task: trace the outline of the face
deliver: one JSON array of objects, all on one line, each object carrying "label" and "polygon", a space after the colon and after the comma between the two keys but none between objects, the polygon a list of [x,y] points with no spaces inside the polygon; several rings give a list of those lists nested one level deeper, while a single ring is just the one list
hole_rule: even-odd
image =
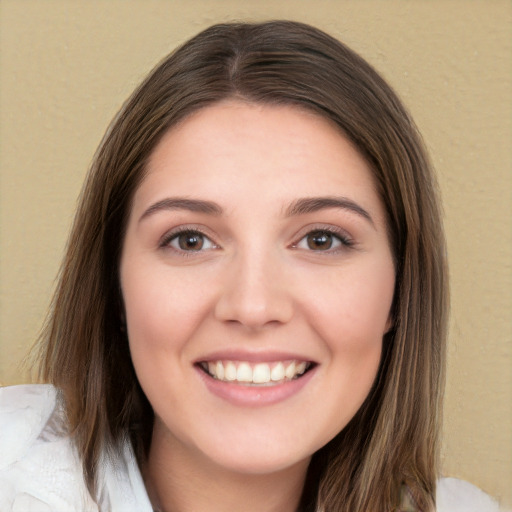
[{"label": "face", "polygon": [[151,155],[146,176],[135,194],[122,253],[120,273],[132,359],[141,385],[155,412],[154,440],[158,436],[171,451],[236,472],[262,474],[302,464],[344,428],[367,397],[379,367],[383,336],[389,328],[395,277],[393,261],[386,230],[385,214],[367,163],[335,127],[322,117],[287,106],[263,106],[231,101],[204,108],[167,133]]}]

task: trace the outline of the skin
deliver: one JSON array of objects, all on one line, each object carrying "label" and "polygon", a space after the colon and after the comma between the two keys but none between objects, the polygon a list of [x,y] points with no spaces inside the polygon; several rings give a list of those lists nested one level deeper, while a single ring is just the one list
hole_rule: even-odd
[{"label": "skin", "polygon": [[[366,399],[378,369],[384,333],[391,327],[390,312],[395,276],[384,211],[367,163],[334,125],[317,115],[287,106],[261,106],[232,100],[201,109],[166,134],[150,157],[147,175],[136,192],[124,242],[120,272],[132,358],[140,382],[156,414],[146,478],[153,502],[164,511],[248,510],[285,512],[296,510],[310,456],[343,429]],[[196,362],[213,358],[218,352],[266,359],[279,352],[315,362],[306,384],[289,396],[274,403],[235,404],[211,392]],[[305,212],[292,210],[297,200],[314,197],[344,198],[345,204]],[[184,202],[172,205],[161,202],[174,197],[214,202],[222,212],[192,211]],[[180,248],[179,229],[202,231],[193,250]],[[323,230],[325,244],[314,244],[320,240],[307,234]]]}]

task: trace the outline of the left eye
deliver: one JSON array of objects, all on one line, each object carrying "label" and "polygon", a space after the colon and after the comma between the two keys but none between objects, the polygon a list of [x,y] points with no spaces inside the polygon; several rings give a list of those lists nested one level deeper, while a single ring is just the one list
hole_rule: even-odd
[{"label": "left eye", "polygon": [[168,245],[179,251],[199,251],[213,249],[215,245],[207,236],[197,231],[183,231],[172,236],[168,241],[166,245]]},{"label": "left eye", "polygon": [[344,245],[348,245],[342,238],[328,231],[322,230],[317,230],[309,233],[300,240],[296,247],[300,249],[304,249],[316,251],[326,251],[338,248]]}]

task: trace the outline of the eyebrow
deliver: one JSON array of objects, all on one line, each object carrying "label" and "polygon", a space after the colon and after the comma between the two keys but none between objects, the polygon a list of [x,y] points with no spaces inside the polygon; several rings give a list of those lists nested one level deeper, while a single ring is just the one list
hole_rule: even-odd
[{"label": "eyebrow", "polygon": [[329,197],[323,197],[301,198],[293,202],[287,209],[285,213],[287,217],[312,213],[322,210],[332,208],[337,208],[347,210],[361,216],[375,227],[372,217],[365,209],[355,202],[350,199],[342,197],[327,196]]},{"label": "eyebrow", "polygon": [[[347,210],[352,212],[360,216],[368,221],[374,226],[373,220],[369,213],[362,207],[355,202],[345,197],[340,197],[329,196],[323,197],[300,198],[292,202],[285,211],[285,216],[290,217],[298,215],[304,215],[326,209],[335,208]],[[222,207],[215,202],[204,200],[177,197],[175,198],[166,198],[155,203],[145,210],[138,222],[160,211],[179,210],[184,210],[211,215],[218,216],[222,215],[223,211]]]},{"label": "eyebrow", "polygon": [[166,198],[155,203],[145,210],[139,220],[139,222],[159,211],[180,210],[186,210],[194,212],[217,216],[221,215],[223,211],[221,207],[216,203],[210,201],[184,198]]}]

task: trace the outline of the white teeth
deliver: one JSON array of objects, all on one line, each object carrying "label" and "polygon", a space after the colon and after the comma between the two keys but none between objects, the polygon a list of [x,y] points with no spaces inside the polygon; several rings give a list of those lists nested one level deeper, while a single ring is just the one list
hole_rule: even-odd
[{"label": "white teeth", "polygon": [[298,375],[302,375],[305,371],[307,366],[307,363],[306,362],[302,362],[297,365],[296,366],[296,371]]},{"label": "white teeth", "polygon": [[221,361],[218,361],[215,366],[215,371],[211,371],[209,367],[210,373],[210,374],[215,375],[216,375],[218,379],[223,380],[225,374],[224,367]]},{"label": "white teeth", "polygon": [[[232,381],[236,380],[237,374],[237,369],[234,363],[230,362],[229,361],[225,367],[225,370],[224,379],[228,381]],[[222,364],[221,361],[220,364]]]},{"label": "white teeth", "polygon": [[296,374],[296,367],[295,362],[291,362],[286,368],[285,371],[285,375],[288,379],[292,379]]},{"label": "white teeth", "polygon": [[274,381],[278,381],[283,380],[285,376],[285,372],[283,363],[280,362],[272,369],[271,374],[271,380]]},{"label": "white teeth", "polygon": [[232,382],[234,381],[248,385],[254,384],[259,385],[272,385],[294,379],[305,373],[309,366],[309,363],[302,361],[292,361],[272,363],[258,363],[253,366],[248,362],[223,361],[219,360],[202,363],[203,368],[213,377],[219,380]]},{"label": "white teeth", "polygon": [[270,369],[268,364],[258,364],[253,368],[252,382],[257,383],[268,383],[270,380]]},{"label": "white teeth", "polygon": [[240,363],[237,369],[236,378],[239,382],[252,382],[253,378],[253,373],[251,368],[249,364],[247,363]]}]

